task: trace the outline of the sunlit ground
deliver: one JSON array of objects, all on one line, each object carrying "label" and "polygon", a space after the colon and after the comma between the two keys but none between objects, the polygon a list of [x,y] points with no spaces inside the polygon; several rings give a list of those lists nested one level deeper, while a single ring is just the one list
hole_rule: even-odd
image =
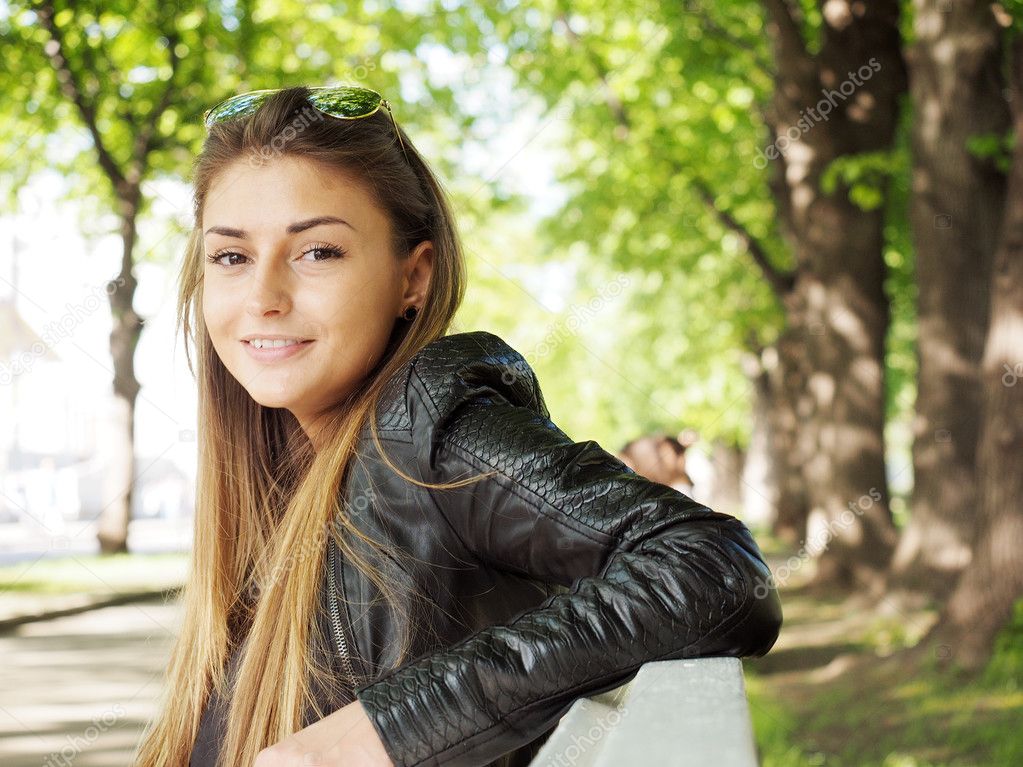
[{"label": "sunlit ground", "polygon": [[[939,671],[932,664],[919,669],[901,660],[896,651],[913,645],[935,618],[934,610],[894,611],[886,615],[871,614],[839,601],[822,602],[800,594],[798,582],[782,586],[785,623],[778,645],[766,658],[745,660],[746,682],[763,767],[1015,767],[1023,762],[1023,610],[1000,637],[998,651],[983,676],[967,681]],[[758,537],[769,558],[771,544]]]}]

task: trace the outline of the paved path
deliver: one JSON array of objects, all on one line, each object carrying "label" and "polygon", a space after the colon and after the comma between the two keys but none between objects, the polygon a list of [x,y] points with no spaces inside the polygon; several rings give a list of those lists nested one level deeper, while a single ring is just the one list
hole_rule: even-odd
[{"label": "paved path", "polygon": [[172,640],[179,629],[178,604],[155,601],[93,610],[82,614],[26,624],[0,637],[0,658],[4,659],[0,682],[0,764],[7,767],[122,767],[129,765],[144,726],[154,713]]}]

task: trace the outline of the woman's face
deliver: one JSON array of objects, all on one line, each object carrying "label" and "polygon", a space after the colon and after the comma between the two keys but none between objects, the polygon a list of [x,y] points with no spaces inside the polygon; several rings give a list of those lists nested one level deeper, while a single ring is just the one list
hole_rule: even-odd
[{"label": "woman's face", "polygon": [[[420,243],[406,260],[397,260],[392,252],[390,220],[355,177],[311,160],[284,156],[258,168],[240,160],[224,170],[210,186],[201,219],[206,257],[203,280],[203,314],[214,348],[227,369],[260,405],[291,410],[316,445],[314,419],[359,384],[382,356],[395,320],[408,305],[423,306],[432,267],[432,244]],[[295,345],[273,348],[269,339],[297,341]],[[249,341],[253,339],[268,339],[261,349]]]}]

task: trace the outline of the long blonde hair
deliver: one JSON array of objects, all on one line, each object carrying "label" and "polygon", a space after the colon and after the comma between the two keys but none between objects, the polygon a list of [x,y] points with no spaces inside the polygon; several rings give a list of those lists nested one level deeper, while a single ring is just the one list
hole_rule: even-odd
[{"label": "long blonde hair", "polygon": [[[402,637],[393,667],[407,660],[414,626],[396,610],[409,591],[360,551],[384,553],[392,548],[365,535],[354,526],[341,492],[360,429],[368,421],[379,451],[375,409],[384,384],[422,347],[445,334],[465,292],[465,266],[457,230],[444,190],[405,132],[400,133],[407,160],[385,109],[356,121],[332,119],[314,111],[303,86],[281,90],[251,115],[212,126],[193,168],[194,227],[188,241],[180,274],[177,314],[190,369],[198,382],[198,465],[193,553],[182,598],[183,622],[166,671],[160,711],[144,732],[134,763],[142,767],[175,767],[188,763],[204,709],[214,689],[229,702],[225,737],[217,767],[250,767],[259,751],[307,725],[310,709],[316,719],[324,716],[313,691],[328,671],[314,661],[309,641],[324,642],[316,618],[327,536],[333,537],[340,553],[372,581],[394,613]],[[204,249],[200,229],[203,206],[214,178],[236,160],[262,162],[283,155],[312,159],[360,177],[392,223],[394,257],[406,258],[417,243],[431,239],[435,253],[428,295],[413,323],[399,322],[385,354],[363,384],[335,406],[322,429],[324,444],[316,451],[290,411],[260,406],[226,369],[213,348],[202,314]],[[405,480],[429,487],[459,487],[490,473],[444,485],[422,484],[383,458]],[[237,649],[239,662],[234,690],[228,690],[227,660]],[[189,353],[190,340],[196,349],[196,367]]]}]

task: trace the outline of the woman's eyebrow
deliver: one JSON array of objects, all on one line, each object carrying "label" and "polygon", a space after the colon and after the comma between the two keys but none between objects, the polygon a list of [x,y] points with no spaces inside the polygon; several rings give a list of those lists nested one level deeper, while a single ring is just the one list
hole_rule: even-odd
[{"label": "woman's eyebrow", "polygon": [[[317,226],[337,223],[346,225],[354,231],[358,231],[348,221],[334,216],[321,216],[290,224],[286,229],[287,234],[295,234]],[[205,234],[214,233],[229,237],[240,238],[246,238],[249,234],[242,229],[220,226],[213,226],[206,230]]]}]

